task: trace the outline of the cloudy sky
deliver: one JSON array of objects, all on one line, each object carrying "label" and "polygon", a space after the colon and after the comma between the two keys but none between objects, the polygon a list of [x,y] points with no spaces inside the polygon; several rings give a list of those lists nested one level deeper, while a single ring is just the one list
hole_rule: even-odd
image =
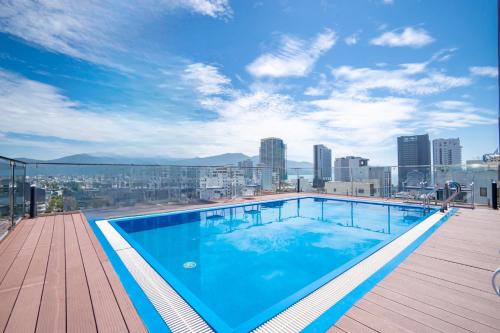
[{"label": "cloudy sky", "polygon": [[194,157],[233,152],[257,155],[260,137],[276,136],[283,138],[288,146],[288,158],[298,160],[312,160],[312,144],[322,143],[332,148],[335,157],[354,154],[370,158],[372,164],[392,164],[396,162],[396,136],[427,133],[433,138],[461,137],[465,158],[472,158],[494,150],[498,142],[496,121],[498,105],[497,34],[496,1],[438,0],[405,1],[401,0],[292,1],[166,0],[108,1],[0,0],[0,154],[15,157],[52,158],[79,153],[114,154],[132,156]]}]

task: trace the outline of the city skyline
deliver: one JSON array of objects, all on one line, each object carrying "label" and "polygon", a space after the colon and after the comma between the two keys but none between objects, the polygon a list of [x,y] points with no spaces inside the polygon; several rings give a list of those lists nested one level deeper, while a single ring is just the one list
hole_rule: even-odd
[{"label": "city skyline", "polygon": [[81,153],[117,154],[127,156],[156,156],[182,158],[238,152],[254,156],[257,141],[264,137],[277,136],[287,142],[290,160],[312,161],[311,146],[319,142],[328,146],[339,156],[353,155],[365,156],[378,165],[397,164],[396,141],[397,136],[429,133],[431,139],[461,137],[464,161],[495,151],[498,143],[498,85],[496,1],[360,1],[276,2],[272,1],[238,2],[225,0],[185,2],[167,0],[161,3],[143,2],[130,6],[117,2],[84,3],[74,7],[64,2],[44,3],[0,2],[4,14],[0,20],[0,112],[3,121],[0,130],[0,155],[46,159]]}]

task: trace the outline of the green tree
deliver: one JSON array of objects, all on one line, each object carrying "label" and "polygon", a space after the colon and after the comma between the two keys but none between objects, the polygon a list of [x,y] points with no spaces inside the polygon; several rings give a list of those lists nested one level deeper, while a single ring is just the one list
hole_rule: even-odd
[{"label": "green tree", "polygon": [[48,213],[55,212],[62,212],[64,208],[63,198],[62,195],[56,195],[51,198],[48,204],[47,211]]}]

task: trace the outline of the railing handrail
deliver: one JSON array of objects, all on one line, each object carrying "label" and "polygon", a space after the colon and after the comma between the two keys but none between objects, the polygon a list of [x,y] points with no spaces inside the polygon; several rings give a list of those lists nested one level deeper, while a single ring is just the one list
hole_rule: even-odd
[{"label": "railing handrail", "polygon": [[5,160],[11,162],[13,162],[25,165],[30,164],[23,161],[7,157],[3,156],[0,155],[0,160]]}]

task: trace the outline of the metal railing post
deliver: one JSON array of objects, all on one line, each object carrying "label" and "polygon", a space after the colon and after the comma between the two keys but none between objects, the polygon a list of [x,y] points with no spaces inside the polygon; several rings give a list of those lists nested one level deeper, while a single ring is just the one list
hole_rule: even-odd
[{"label": "metal railing post", "polygon": [[10,162],[10,171],[9,192],[9,211],[11,222],[11,228],[14,227],[14,203],[15,205],[14,198],[15,194],[14,187],[15,185],[14,180],[15,182],[14,176],[15,178],[14,170],[15,166],[15,162],[11,161]]},{"label": "metal railing post", "polygon": [[23,192],[22,199],[23,197],[22,206],[22,215],[25,216],[26,212],[26,165],[23,165],[23,177],[22,182],[23,180],[23,184],[22,188]]}]

